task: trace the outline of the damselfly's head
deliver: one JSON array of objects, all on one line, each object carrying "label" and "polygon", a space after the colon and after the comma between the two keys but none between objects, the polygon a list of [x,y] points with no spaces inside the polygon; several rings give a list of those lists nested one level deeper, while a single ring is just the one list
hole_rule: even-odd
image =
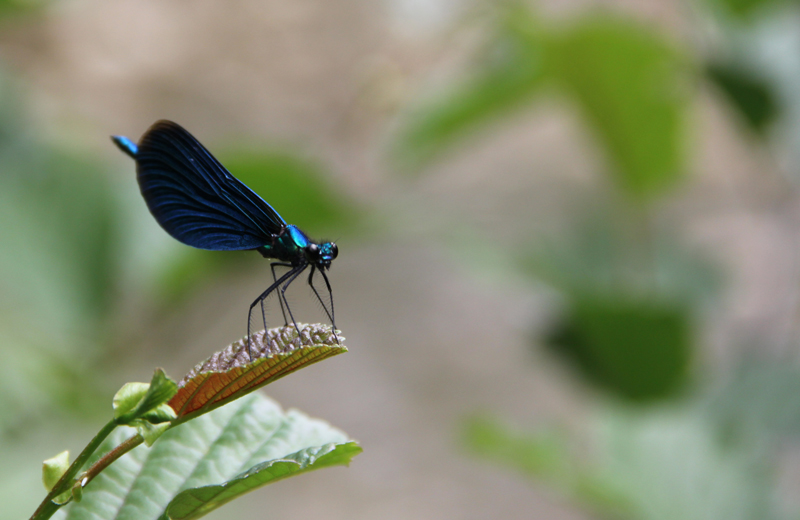
[{"label": "damselfly's head", "polygon": [[333,242],[325,242],[318,244],[311,242],[305,249],[308,260],[321,270],[330,268],[332,260],[336,258],[338,254],[338,246]]}]

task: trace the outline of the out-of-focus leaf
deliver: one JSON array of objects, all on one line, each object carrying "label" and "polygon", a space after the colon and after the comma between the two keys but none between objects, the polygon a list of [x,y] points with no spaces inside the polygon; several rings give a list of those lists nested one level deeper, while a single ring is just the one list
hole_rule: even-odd
[{"label": "out-of-focus leaf", "polygon": [[775,363],[747,359],[729,381],[717,391],[709,403],[710,416],[717,422],[725,440],[732,442],[749,442],[758,438],[767,439],[775,446],[780,437],[789,436],[796,437],[800,436],[800,369],[795,362]]},{"label": "out-of-focus leaf", "polygon": [[398,139],[397,154],[401,160],[415,167],[434,157],[459,137],[495,116],[507,112],[541,91],[542,85],[553,85],[576,103],[606,152],[610,162],[610,172],[624,189],[637,196],[654,195],[676,181],[683,172],[686,120],[692,73],[689,60],[657,33],[631,20],[602,17],[588,17],[574,26],[555,30],[546,28],[525,8],[515,5],[503,19],[494,47],[499,58],[462,86],[452,89],[439,101],[419,110]]},{"label": "out-of-focus leaf", "polygon": [[604,299],[594,296],[587,298],[576,298],[566,316],[554,327],[546,341],[548,347],[571,365],[583,378],[611,394],[633,401],[650,401],[672,396],[682,388],[687,378],[693,342],[688,310],[677,305],[642,299],[623,299],[618,296]]},{"label": "out-of-focus leaf", "polygon": [[688,59],[656,32],[632,21],[600,17],[591,17],[573,27],[550,37],[545,55],[546,73],[554,79],[567,94],[574,98],[611,161],[610,172],[624,189],[639,196],[655,194],[674,183],[684,171],[686,120],[691,76]]},{"label": "out-of-focus leaf", "polygon": [[503,425],[492,419],[485,417],[473,417],[464,424],[463,438],[465,445],[477,455],[490,458],[519,470],[528,475],[560,482],[570,478],[571,464],[563,437],[551,432],[536,435],[511,432]]},{"label": "out-of-focus leaf", "polygon": [[106,179],[94,166],[62,156],[51,156],[47,161],[32,161],[24,178],[6,178],[2,189],[8,194],[9,204],[4,206],[3,213],[9,223],[0,230],[0,238],[6,246],[0,254],[0,269],[4,270],[3,282],[5,298],[15,295],[14,305],[17,311],[27,309],[47,321],[46,325],[71,334],[80,329],[75,324],[95,321],[107,313],[114,290],[115,247],[113,199]]},{"label": "out-of-focus leaf", "polygon": [[248,265],[248,260],[257,260],[263,258],[253,251],[208,251],[185,247],[181,254],[166,263],[163,269],[158,275],[155,285],[159,304],[166,308],[179,304],[196,289],[222,272],[236,271],[241,267]]},{"label": "out-of-focus leaf", "polygon": [[638,412],[610,411],[602,416],[596,443],[595,474],[624,495],[639,519],[666,520],[679,518],[689,520],[746,520],[755,519],[773,520],[790,517],[776,514],[773,498],[775,483],[766,468],[767,462],[748,449],[726,450],[718,442],[712,424],[704,414],[693,406],[669,411]]},{"label": "out-of-focus leaf", "polygon": [[250,348],[253,358],[249,357],[246,338],[239,340],[196,366],[181,380],[177,394],[168,402],[180,420],[203,414],[225,404],[306,366],[347,351],[341,335],[334,335],[330,326],[297,324],[300,329],[299,336],[294,325],[271,329],[253,334],[250,339]]},{"label": "out-of-focus leaf", "polygon": [[114,230],[116,215],[110,187],[102,172],[95,165],[56,154],[36,142],[27,144],[37,153],[9,158],[0,145],[0,160],[9,167],[0,179],[0,244],[0,332],[0,428],[4,428],[54,405],[76,412],[95,411],[99,402],[90,388],[96,384],[95,378],[85,377],[84,370],[91,365],[103,319],[113,307],[117,254]]},{"label": "out-of-focus leaf", "polygon": [[542,47],[539,41],[525,34],[538,31],[538,27],[533,18],[519,8],[514,8],[507,18],[514,21],[494,45],[493,52],[477,72],[463,84],[441,95],[439,99],[420,108],[410,115],[405,127],[395,143],[394,155],[407,172],[413,172],[427,162],[437,157],[458,139],[495,118],[508,113],[528,100],[538,92],[543,80],[542,58]]},{"label": "out-of-focus leaf", "polygon": [[795,0],[707,0],[711,3],[720,6],[729,13],[740,19],[748,19],[759,12],[769,8],[789,4]]},{"label": "out-of-focus leaf", "polygon": [[[685,302],[694,306],[702,306],[714,301],[720,292],[722,279],[716,266],[691,250],[678,238],[649,228],[646,234],[640,222],[631,227],[630,213],[619,215],[605,211],[589,211],[569,233],[561,233],[548,238],[539,238],[519,260],[524,271],[568,294],[615,294],[623,288],[630,293],[655,295],[661,300]],[[643,221],[648,216],[640,213],[637,218]]]},{"label": "out-of-focus leaf", "polygon": [[535,434],[512,431],[504,425],[494,420],[486,418],[474,418],[466,422],[464,430],[464,442],[467,448],[477,455],[521,472],[527,476],[544,482],[559,489],[586,506],[603,514],[604,518],[633,519],[627,497],[611,487],[609,483],[592,475],[586,464],[581,464],[574,460],[574,455],[569,452],[563,433],[550,432]]},{"label": "out-of-focus leaf", "polygon": [[[202,509],[183,509],[186,518],[195,518],[219,505],[204,495],[203,486],[222,486],[221,493],[214,496],[228,500],[257,486],[288,476],[333,463],[346,464],[358,451],[344,433],[323,421],[311,418],[296,410],[285,412],[274,402],[259,394],[252,394],[168,431],[150,448],[140,446],[113,463],[84,489],[82,502],[69,504],[53,517],[61,520],[130,518],[155,519],[164,514],[171,501],[183,491],[192,490],[179,503],[185,507],[193,494],[202,501],[193,503]],[[115,431],[98,451],[98,456],[118,444],[134,432],[131,428],[122,427]],[[327,453],[336,460],[313,456]],[[275,468],[274,479],[270,480],[270,465]],[[346,456],[338,457],[344,451]]]},{"label": "out-of-focus leaf", "polygon": [[219,154],[221,162],[236,176],[274,207],[287,222],[296,225],[314,237],[319,239],[319,233],[342,233],[356,223],[359,212],[343,190],[336,187],[320,165],[297,155],[284,152],[273,152],[258,150],[230,149]]},{"label": "out-of-focus leaf", "polygon": [[762,134],[776,118],[778,114],[778,105],[774,94],[769,84],[765,81],[741,67],[732,66],[720,63],[707,65],[707,76],[721,91],[734,108],[739,112],[749,127],[757,133]]},{"label": "out-of-focus leaf", "polygon": [[566,451],[563,434],[557,439],[512,431],[501,424],[483,419],[467,424],[466,445],[480,456],[517,470],[546,483],[587,509],[598,518],[630,520],[671,520],[679,518],[689,520],[774,520],[791,517],[776,513],[773,497],[775,485],[765,459],[743,446],[733,450],[722,446],[706,413],[693,405],[668,411],[602,410],[598,420],[589,422],[590,438],[575,439],[576,446],[589,441],[592,447],[591,453]]},{"label": "out-of-focus leaf", "polygon": [[0,18],[4,17],[31,13],[41,9],[49,3],[47,0],[0,0]]}]

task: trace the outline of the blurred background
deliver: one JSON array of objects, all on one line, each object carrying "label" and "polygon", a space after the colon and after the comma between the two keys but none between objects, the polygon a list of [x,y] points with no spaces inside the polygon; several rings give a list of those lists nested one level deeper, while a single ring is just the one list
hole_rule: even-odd
[{"label": "blurred background", "polygon": [[[328,469],[263,488],[213,513],[209,518],[303,518],[776,519],[800,518],[800,151],[800,3],[788,0],[595,0],[492,2],[479,0],[201,1],[1,0],[0,5],[0,471],[0,519],[25,518],[41,500],[40,462],[67,447],[76,453],[107,419],[112,393],[128,380],[148,381],[156,365],[178,380],[192,365],[245,334],[247,307],[272,279],[267,263],[256,253],[209,253],[180,245],[159,228],[139,195],[132,162],[109,142],[112,133],[137,139],[156,119],[169,118],[188,128],[234,173],[312,237],[337,240],[340,254],[331,271],[337,318],[351,352],[272,384],[266,392],[280,402],[331,422],[362,443],[365,451],[349,468]],[[326,321],[307,286],[297,282],[288,295],[299,321]]]}]

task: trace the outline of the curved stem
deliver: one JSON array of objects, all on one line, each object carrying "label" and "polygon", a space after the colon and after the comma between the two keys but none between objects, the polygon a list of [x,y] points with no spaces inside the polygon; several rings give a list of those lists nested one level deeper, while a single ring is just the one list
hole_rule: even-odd
[{"label": "curved stem", "polygon": [[107,467],[123,455],[139,445],[144,441],[143,437],[137,433],[126,440],[103,456],[81,475],[82,484],[81,485],[85,487],[95,477]]},{"label": "curved stem", "polygon": [[75,477],[91,456],[110,433],[115,429],[117,425],[115,421],[111,420],[98,432],[55,485],[42,502],[32,516],[30,520],[44,520],[51,517],[61,506],[52,501],[58,496],[71,488]]}]

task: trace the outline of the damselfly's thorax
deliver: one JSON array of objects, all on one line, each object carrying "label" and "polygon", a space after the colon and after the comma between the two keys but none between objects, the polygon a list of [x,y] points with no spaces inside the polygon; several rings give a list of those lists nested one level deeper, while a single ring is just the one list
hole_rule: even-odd
[{"label": "damselfly's thorax", "polygon": [[332,261],[338,254],[338,247],[332,242],[315,243],[301,230],[293,225],[286,225],[278,234],[274,235],[272,242],[257,249],[264,257],[286,262],[296,265],[303,263],[313,265],[320,269],[329,269]]}]

